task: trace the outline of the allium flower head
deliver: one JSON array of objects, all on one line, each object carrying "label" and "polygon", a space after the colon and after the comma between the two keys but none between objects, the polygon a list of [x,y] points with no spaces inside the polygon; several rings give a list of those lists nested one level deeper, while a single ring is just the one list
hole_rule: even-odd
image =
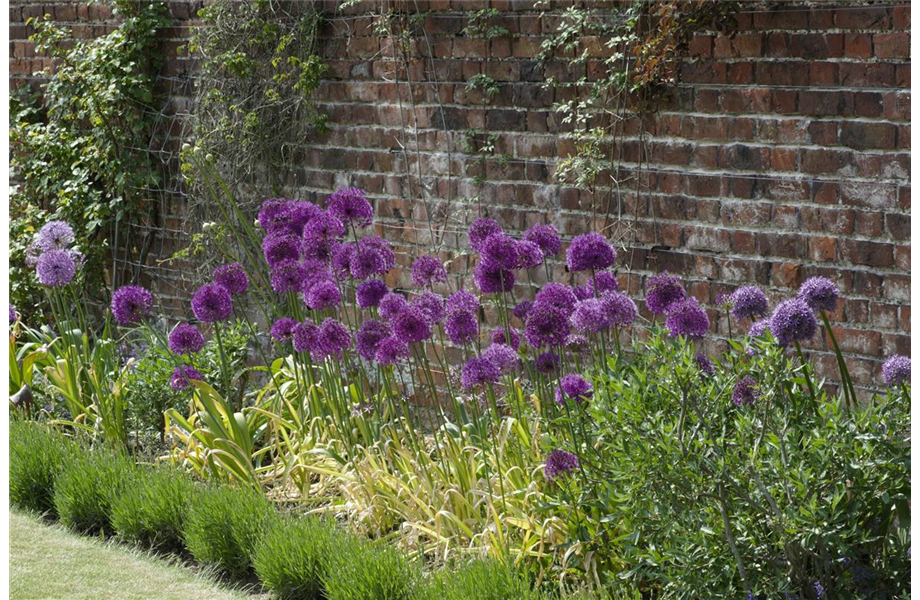
[{"label": "allium flower head", "polygon": [[410,305],[392,318],[391,322],[394,335],[406,344],[419,343],[429,338],[432,334],[432,328],[424,313],[416,307]]},{"label": "allium flower head", "polygon": [[359,284],[356,288],[356,298],[358,305],[362,308],[368,308],[378,306],[381,300],[389,291],[384,281],[377,279],[372,279]]},{"label": "allium flower head", "polygon": [[484,357],[473,357],[463,367],[461,373],[461,384],[464,389],[471,389],[481,385],[498,383],[501,373],[498,365]]},{"label": "allium flower head", "polygon": [[294,325],[292,333],[294,350],[299,353],[310,352],[316,347],[319,333],[319,327],[311,321],[305,321]]},{"label": "allium flower head", "polygon": [[544,465],[544,475],[547,480],[551,482],[566,477],[578,469],[580,465],[578,458],[575,454],[562,450],[554,450],[548,453]]},{"label": "allium flower head", "polygon": [[383,261],[383,273],[395,267],[396,259],[395,254],[390,243],[386,240],[376,235],[372,235],[360,239],[358,245],[361,251],[370,249],[375,250]]},{"label": "allium flower head", "polygon": [[447,314],[445,322],[445,330],[451,342],[456,345],[461,346],[469,344],[476,340],[479,335],[479,325],[475,314],[471,312],[461,311],[455,311]]},{"label": "allium flower head", "polygon": [[445,316],[445,302],[443,297],[430,291],[426,291],[414,297],[410,302],[410,306],[417,308],[432,326],[441,322]]},{"label": "allium flower head", "polygon": [[619,284],[615,276],[608,271],[599,271],[592,276],[585,285],[575,288],[576,296],[581,300],[593,297],[598,297],[607,292],[614,292],[619,291]]},{"label": "allium flower head", "polygon": [[495,233],[500,233],[502,230],[498,222],[493,219],[485,218],[479,218],[468,228],[468,236],[470,241],[470,245],[478,252],[482,252],[482,244],[489,236]]},{"label": "allium flower head", "polygon": [[559,357],[554,353],[550,352],[540,354],[535,360],[535,369],[539,372],[545,374],[554,373],[559,361]]},{"label": "allium flower head", "polygon": [[770,319],[764,319],[753,323],[750,328],[747,335],[752,338],[756,338],[761,336],[765,331],[769,330],[770,324]]},{"label": "allium flower head", "polygon": [[230,264],[220,266],[216,268],[213,273],[215,282],[223,286],[232,294],[238,294],[246,292],[249,284],[249,280],[247,275],[242,267],[239,263],[235,262]]},{"label": "allium flower head", "polygon": [[561,309],[553,305],[537,303],[530,312],[525,323],[524,337],[533,348],[541,348],[547,346],[560,346],[565,344],[566,337],[569,333],[568,315]]},{"label": "allium flower head", "polygon": [[170,381],[170,386],[175,390],[182,390],[188,388],[191,384],[191,380],[203,380],[202,374],[194,368],[186,365],[183,365],[176,368],[174,371]]},{"label": "allium flower head", "polygon": [[351,334],[345,325],[336,319],[326,318],[320,326],[315,338],[315,342],[311,350],[311,354],[314,360],[321,360],[327,357],[331,357],[337,359],[341,359],[345,350],[351,346]]},{"label": "allium flower head", "polygon": [[613,265],[616,260],[616,252],[614,248],[600,233],[592,232],[574,237],[566,252],[567,265],[570,271],[575,272],[589,270],[603,270]]},{"label": "allium flower head", "polygon": [[52,249],[42,253],[38,260],[36,267],[36,271],[39,282],[44,286],[53,287],[63,287],[72,281],[76,272],[76,267],[72,255],[66,250],[58,250]]},{"label": "allium flower head", "polygon": [[153,297],[149,291],[139,286],[124,286],[113,292],[111,307],[114,318],[121,326],[130,326],[138,324],[149,315],[153,305]]},{"label": "allium flower head", "polygon": [[534,303],[535,307],[539,305],[548,305],[560,309],[568,316],[573,312],[578,299],[574,292],[570,287],[560,283],[551,282],[544,285],[540,291],[536,294]]},{"label": "allium flower head", "polygon": [[64,250],[74,242],[74,233],[72,228],[64,221],[57,220],[46,223],[39,231],[36,237],[36,244],[42,251],[55,250]]},{"label": "allium flower head", "polygon": [[414,262],[411,269],[411,275],[414,285],[421,288],[429,288],[435,283],[447,281],[447,272],[444,266],[439,259],[433,256],[427,255],[417,258]]},{"label": "allium flower head", "polygon": [[389,320],[394,318],[404,310],[408,308],[408,303],[402,295],[394,292],[387,292],[379,302],[378,311],[381,317]]},{"label": "allium flower head", "polygon": [[14,305],[10,304],[9,305],[9,324],[13,324],[17,319],[17,313]]},{"label": "allium flower head", "polygon": [[742,286],[734,291],[730,296],[729,300],[732,306],[730,313],[733,318],[740,321],[746,318],[758,317],[766,314],[768,309],[768,304],[766,296],[760,289],[755,286]]},{"label": "allium flower head", "polygon": [[474,295],[464,290],[460,290],[450,295],[447,300],[446,309],[448,313],[463,312],[478,313],[480,306],[479,299]]},{"label": "allium flower head", "polygon": [[373,219],[373,208],[366,198],[365,191],[357,188],[345,188],[334,193],[328,200],[327,209],[328,213],[338,218],[342,223],[358,227],[370,226]]},{"label": "allium flower head", "polygon": [[391,330],[388,324],[382,321],[374,319],[370,319],[363,322],[355,336],[356,342],[356,350],[361,357],[368,361],[372,361],[381,342],[392,334]]},{"label": "allium flower head", "polygon": [[289,341],[292,338],[294,329],[297,324],[296,320],[286,317],[282,317],[275,321],[270,330],[271,335],[276,341],[283,342]]},{"label": "allium flower head", "polygon": [[509,292],[514,288],[515,279],[513,272],[509,270],[499,269],[491,269],[485,262],[481,262],[474,268],[473,275],[474,281],[481,292],[487,294]]},{"label": "allium flower head", "polygon": [[303,228],[302,239],[309,245],[316,245],[325,246],[331,248],[331,244],[345,234],[345,227],[341,220],[327,211],[323,211],[310,220]]},{"label": "allium flower head", "polygon": [[487,360],[498,366],[500,373],[504,374],[513,373],[518,367],[520,360],[514,349],[507,345],[492,343],[482,354],[482,358]]},{"label": "allium flower head", "polygon": [[508,336],[510,341],[506,339],[506,333],[505,329],[501,327],[497,327],[492,332],[490,337],[492,344],[502,344],[510,346],[512,349],[516,350],[519,348],[521,339],[519,333],[513,328],[508,327]]},{"label": "allium flower head", "polygon": [[288,229],[295,235],[299,237],[302,236],[303,230],[307,223],[323,212],[321,208],[311,202],[303,201],[291,201],[288,205],[288,211],[289,215],[288,222]]},{"label": "allium flower head", "polygon": [[803,301],[798,299],[790,299],[779,304],[770,318],[770,330],[773,336],[780,345],[784,346],[809,340],[815,335],[817,328],[817,322],[811,307]]},{"label": "allium flower head", "polygon": [[651,277],[646,284],[646,305],[649,311],[656,314],[666,314],[671,305],[685,298],[686,293],[676,277],[669,276],[667,271],[664,271]]},{"label": "allium flower head", "polygon": [[533,306],[534,304],[532,301],[526,300],[521,302],[514,307],[512,312],[515,317],[522,321],[526,320],[527,315]]},{"label": "allium flower head", "polygon": [[341,301],[341,294],[337,284],[333,281],[323,281],[315,284],[303,293],[304,302],[311,310],[320,310],[337,306]]},{"label": "allium flower head", "polygon": [[798,292],[797,297],[806,303],[814,310],[818,312],[833,312],[836,308],[839,292],[833,282],[826,278],[822,277],[811,277],[803,282]]},{"label": "allium flower head", "polygon": [[343,279],[350,276],[351,270],[351,263],[357,251],[356,245],[352,243],[341,243],[335,242],[331,248],[331,263],[333,271],[338,278]]},{"label": "allium flower head", "polygon": [[380,341],[378,345],[374,357],[375,361],[384,366],[401,362],[409,358],[410,353],[408,345],[403,342],[395,336],[390,336]]},{"label": "allium flower head", "polygon": [[698,303],[695,297],[690,297],[672,304],[667,311],[666,326],[671,337],[683,336],[689,338],[701,338],[709,331],[710,323],[707,313]]},{"label": "allium flower head", "polygon": [[369,277],[386,273],[388,269],[386,260],[381,251],[376,248],[359,246],[350,262],[349,270],[351,277],[357,280],[363,280]]},{"label": "allium flower head", "polygon": [[288,292],[300,292],[305,286],[305,282],[306,274],[302,264],[291,261],[277,264],[271,271],[271,287],[276,293],[281,294]]},{"label": "allium flower head", "polygon": [[594,333],[607,329],[610,325],[609,315],[606,309],[603,301],[597,298],[588,298],[577,303],[575,309],[570,318],[571,325],[577,330],[584,333]]},{"label": "allium flower head", "polygon": [[231,296],[227,289],[216,283],[202,285],[195,293],[191,302],[193,312],[198,320],[204,322],[215,322],[224,321],[230,318],[233,306]]},{"label": "allium flower head", "polygon": [[558,231],[553,225],[545,224],[538,224],[533,226],[524,233],[523,238],[525,241],[532,242],[539,246],[545,259],[557,254],[561,247],[561,240]]},{"label": "allium flower head", "polygon": [[732,400],[736,406],[752,406],[760,394],[757,382],[751,376],[747,375],[737,382],[732,395]]},{"label": "allium flower head", "polygon": [[581,376],[576,374],[569,374],[564,376],[560,379],[560,383],[556,390],[556,401],[561,404],[568,400],[573,400],[579,403],[590,399],[593,395],[593,388],[591,384]]},{"label": "allium flower head", "polygon": [[710,375],[714,373],[714,366],[711,360],[706,354],[702,353],[697,353],[695,356],[696,364],[702,374]]},{"label": "allium flower head", "polygon": [[482,243],[480,247],[481,259],[481,264],[485,265],[485,268],[491,271],[510,270],[516,268],[517,258],[517,242],[509,235],[503,232],[497,232],[488,236]]},{"label": "allium flower head", "polygon": [[285,235],[270,234],[263,239],[262,244],[263,256],[270,267],[274,268],[284,263],[291,262],[297,262],[300,258],[300,243],[297,238],[292,235],[284,234]]},{"label": "allium flower head", "polygon": [[911,363],[910,358],[902,355],[895,355],[886,360],[882,367],[882,374],[885,385],[890,386],[896,386],[905,383],[910,383],[910,373]]},{"label": "allium flower head", "polygon": [[288,223],[290,216],[288,201],[282,198],[268,199],[263,202],[260,208],[257,219],[260,227],[268,234],[275,233],[281,231],[285,233],[289,233]]},{"label": "allium flower head", "polygon": [[200,331],[194,326],[190,324],[184,323],[176,326],[170,333],[168,337],[168,347],[173,353],[183,355],[194,354],[202,350],[205,344],[204,338]]},{"label": "allium flower head", "polygon": [[542,249],[534,242],[525,240],[516,242],[516,259],[514,268],[519,269],[530,269],[535,268],[543,264],[544,259]]},{"label": "allium flower head", "polygon": [[619,292],[605,292],[600,299],[605,310],[611,326],[623,328],[631,325],[638,315],[638,309],[636,305],[625,293]]}]

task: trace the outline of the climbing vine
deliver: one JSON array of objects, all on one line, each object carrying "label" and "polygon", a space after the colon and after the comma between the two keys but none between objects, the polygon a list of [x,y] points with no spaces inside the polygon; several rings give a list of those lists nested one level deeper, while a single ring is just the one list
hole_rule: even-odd
[{"label": "climbing vine", "polygon": [[48,80],[38,89],[22,89],[11,98],[10,128],[12,192],[10,198],[10,299],[25,316],[33,313],[35,300],[41,298],[29,256],[29,242],[45,221],[63,219],[74,227],[80,251],[86,256],[86,291],[98,300],[104,300],[106,287],[119,277],[115,259],[129,257],[131,262],[143,263],[148,240],[138,239],[137,224],[154,217],[157,203],[150,190],[157,187],[159,172],[153,168],[149,148],[152,134],[155,73],[159,70],[161,53],[155,51],[157,31],[170,22],[162,2],[110,1],[118,26],[110,33],[91,40],[72,40],[70,29],[45,18],[29,19],[37,52],[53,59],[54,69],[42,74]]}]

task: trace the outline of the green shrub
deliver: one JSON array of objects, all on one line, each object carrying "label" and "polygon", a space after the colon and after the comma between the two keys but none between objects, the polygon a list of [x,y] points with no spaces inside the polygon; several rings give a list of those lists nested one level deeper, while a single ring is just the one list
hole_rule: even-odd
[{"label": "green shrub", "polygon": [[222,486],[208,488],[197,494],[187,518],[184,531],[184,537],[187,548],[199,562],[217,567],[227,573],[241,577],[250,573],[256,547],[273,519],[278,517],[269,501],[261,493],[251,490]]},{"label": "green shrub", "polygon": [[54,503],[58,514],[62,523],[79,531],[90,533],[100,531],[111,532],[111,504],[113,499],[123,491],[126,482],[134,467],[133,461],[123,453],[100,449],[89,451],[72,453],[62,464],[61,470],[55,482]]},{"label": "green shrub", "polygon": [[323,579],[323,583],[328,600],[405,600],[414,597],[419,581],[418,573],[408,562],[402,552],[390,546],[372,544],[364,540],[351,536],[342,536],[329,556],[329,561]]},{"label": "green shrub", "polygon": [[333,550],[338,537],[332,525],[311,517],[303,518],[280,518],[273,522],[258,545],[253,561],[256,572],[263,585],[279,598],[295,600],[322,598],[322,581],[328,556]]},{"label": "green shrub", "polygon": [[41,513],[55,513],[54,498],[55,480],[66,457],[73,452],[72,444],[61,435],[37,423],[25,421],[11,420],[9,445],[10,453],[10,501],[12,505]]},{"label": "green shrub", "polygon": [[533,589],[532,584],[528,578],[494,560],[473,560],[452,571],[445,570],[437,574],[424,592],[419,594],[420,600],[541,600],[549,597]]},{"label": "green shrub", "polygon": [[167,468],[139,468],[131,474],[122,492],[112,500],[111,522],[118,535],[127,540],[160,550],[177,552],[183,548],[182,534],[189,509],[197,487],[186,475]]}]

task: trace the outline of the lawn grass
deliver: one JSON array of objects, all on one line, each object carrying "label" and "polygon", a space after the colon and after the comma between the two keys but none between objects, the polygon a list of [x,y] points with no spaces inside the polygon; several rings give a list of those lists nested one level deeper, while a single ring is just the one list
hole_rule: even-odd
[{"label": "lawn grass", "polygon": [[101,598],[117,598],[121,600],[181,600],[196,599],[221,600],[251,600],[255,598],[239,591],[224,589],[211,580],[189,569],[123,546],[106,544],[97,539],[82,537],[57,525],[50,525],[38,518],[21,512],[10,511],[10,599],[15,600],[97,600]]}]

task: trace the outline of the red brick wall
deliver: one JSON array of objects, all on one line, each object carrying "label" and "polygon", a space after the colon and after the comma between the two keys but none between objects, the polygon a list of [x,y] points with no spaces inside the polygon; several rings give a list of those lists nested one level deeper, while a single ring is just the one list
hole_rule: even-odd
[{"label": "red brick wall", "polygon": [[[625,218],[617,232],[622,243],[621,280],[638,296],[646,275],[666,268],[684,276],[693,294],[711,304],[718,294],[745,283],[761,285],[775,302],[789,295],[805,277],[824,274],[837,282],[845,299],[833,317],[841,346],[850,354],[854,380],[864,387],[878,382],[880,357],[909,352],[910,284],[910,122],[909,5],[842,4],[749,6],[737,14],[738,29],[733,37],[702,33],[694,37],[673,99],[645,123],[643,180],[649,185],[638,194],[627,185],[620,205]],[[413,58],[406,69],[394,67],[389,38],[378,36],[366,6],[331,16],[321,48],[332,70],[320,91],[320,101],[331,118],[331,132],[320,140],[306,140],[301,157],[291,165],[290,194],[318,197],[344,184],[364,187],[375,199],[383,233],[404,247],[430,245],[424,205],[480,194],[484,212],[516,231],[549,218],[570,236],[602,223],[585,212],[590,195],[554,182],[555,161],[569,153],[572,143],[560,137],[565,127],[550,107],[563,93],[540,85],[548,77],[571,77],[562,61],[539,62],[534,57],[555,20],[541,17],[530,1],[422,0],[393,4],[431,13],[424,19],[424,31],[412,37]],[[11,7],[11,79],[22,80],[42,62],[32,56],[21,20],[43,9],[24,2]],[[491,40],[461,37],[469,12],[489,5],[503,11],[497,22],[511,33]],[[461,149],[463,131],[477,127],[498,135],[496,154],[507,154],[510,160],[481,162]],[[480,72],[499,82],[499,93],[486,105],[465,83]],[[463,215],[457,213],[445,228],[445,249],[462,250]],[[168,33],[175,45],[186,35],[189,2],[171,3],[178,27]],[[626,173],[641,155],[637,123],[623,142]],[[823,339],[814,345],[823,372],[832,377],[837,369]],[[84,36],[95,14],[78,3],[76,16]],[[191,68],[192,61],[176,57],[166,67],[174,75]],[[74,4],[56,4],[55,17],[71,21]],[[727,333],[725,318],[712,311],[719,336]]]}]

